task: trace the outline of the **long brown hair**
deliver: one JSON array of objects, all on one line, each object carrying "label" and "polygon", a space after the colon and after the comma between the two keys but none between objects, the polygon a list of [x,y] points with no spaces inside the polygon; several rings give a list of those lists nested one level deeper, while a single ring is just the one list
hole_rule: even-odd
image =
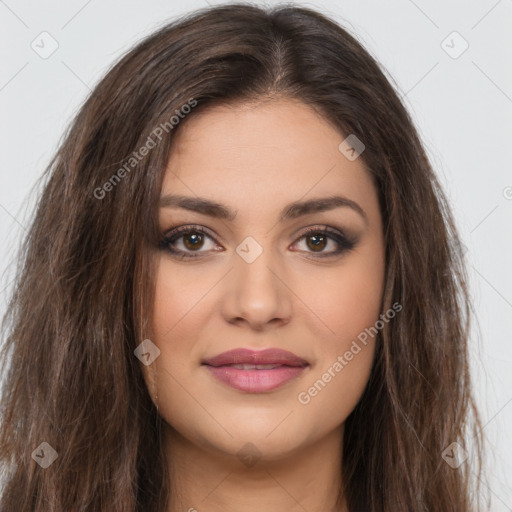
[{"label": "long brown hair", "polygon": [[[379,332],[374,365],[365,393],[345,424],[342,476],[350,512],[476,511],[471,503],[472,473],[480,474],[480,425],[470,386],[467,346],[470,310],[461,246],[450,210],[407,111],[379,65],[355,38],[333,21],[312,10],[287,5],[268,9],[236,4],[200,10],[167,25],[134,47],[108,72],[82,106],[44,176],[44,186],[31,227],[23,244],[15,286],[4,321],[2,411],[0,451],[4,481],[0,512],[166,511],[169,495],[169,475],[160,437],[162,421],[150,398],[134,350],[145,337],[153,290],[151,248],[157,240],[157,200],[175,132],[191,117],[210,105],[285,97],[297,99],[313,107],[345,135],[354,134],[367,146],[361,157],[375,181],[385,230],[387,268],[382,312],[398,301],[404,310]],[[467,450],[468,433],[473,435],[477,454],[455,469],[441,455],[454,441]],[[46,441],[59,455],[48,468],[41,468],[33,454]]]}]

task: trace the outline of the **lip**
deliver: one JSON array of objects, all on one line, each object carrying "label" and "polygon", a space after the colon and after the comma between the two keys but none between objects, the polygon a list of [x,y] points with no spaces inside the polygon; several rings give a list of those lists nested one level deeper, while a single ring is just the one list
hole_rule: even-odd
[{"label": "lip", "polygon": [[[202,364],[207,368],[214,377],[233,388],[250,393],[261,393],[271,391],[280,387],[302,374],[309,365],[307,361],[290,352],[278,349],[269,349],[258,351],[247,349],[235,349],[204,360]],[[265,365],[267,368],[249,368],[256,365]]]}]

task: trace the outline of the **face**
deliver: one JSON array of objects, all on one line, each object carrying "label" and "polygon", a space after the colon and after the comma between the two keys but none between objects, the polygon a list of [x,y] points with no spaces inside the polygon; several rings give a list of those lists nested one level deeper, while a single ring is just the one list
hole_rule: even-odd
[{"label": "face", "polygon": [[151,340],[161,352],[151,365],[144,367],[146,383],[163,419],[192,446],[225,455],[235,455],[247,443],[253,443],[263,458],[275,460],[311,446],[334,433],[342,432],[343,423],[359,400],[369,378],[376,339],[361,334],[379,320],[385,267],[383,234],[376,190],[361,158],[349,159],[338,149],[345,136],[307,105],[291,100],[275,100],[254,105],[218,106],[192,117],[179,129],[163,182],[159,215],[162,243],[157,252],[156,289],[151,321]]}]

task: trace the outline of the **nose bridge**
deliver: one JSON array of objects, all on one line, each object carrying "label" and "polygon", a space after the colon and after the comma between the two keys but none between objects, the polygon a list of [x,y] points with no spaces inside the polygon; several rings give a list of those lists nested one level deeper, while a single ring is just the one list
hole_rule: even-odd
[{"label": "nose bridge", "polygon": [[264,247],[252,237],[248,237],[239,244],[233,256],[233,271],[230,278],[225,302],[224,313],[226,320],[243,319],[254,326],[260,326],[277,318],[288,321],[291,309],[290,297],[288,296],[287,289],[277,276],[281,273],[282,266],[279,260],[279,255],[269,247]]}]

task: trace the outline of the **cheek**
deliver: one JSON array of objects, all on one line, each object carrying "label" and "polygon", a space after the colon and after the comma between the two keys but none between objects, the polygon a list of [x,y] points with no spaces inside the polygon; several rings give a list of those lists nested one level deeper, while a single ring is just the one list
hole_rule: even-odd
[{"label": "cheek", "polygon": [[[159,405],[162,405],[162,379],[166,379],[175,374],[182,367],[184,362],[188,362],[190,351],[189,339],[194,339],[194,327],[200,328],[201,322],[192,318],[201,308],[194,308],[198,303],[205,292],[198,284],[199,280],[190,281],[186,279],[186,274],[170,269],[168,264],[163,257],[157,266],[155,278],[156,282],[154,302],[151,310],[150,329],[147,335],[160,351],[159,357],[149,366],[143,366],[143,371],[146,382],[151,395],[155,401],[157,381],[159,384]],[[172,380],[167,382],[163,389],[169,389]]]},{"label": "cheek", "polygon": [[185,264],[180,267],[163,256],[157,266],[155,278],[155,294],[151,320],[151,334],[163,351],[170,350],[170,344],[174,355],[185,353],[190,360],[190,351],[192,342],[201,338],[200,334],[210,317],[218,311],[212,301],[215,289],[226,272],[224,268],[214,268],[210,265]]},{"label": "cheek", "polygon": [[313,321],[321,320],[323,344],[323,352],[329,352],[343,350],[344,346],[359,335],[364,329],[374,324],[379,317],[384,283],[384,266],[383,261],[373,255],[361,253],[350,258],[343,264],[328,271],[324,269],[316,269],[301,273],[302,277],[297,280],[298,295],[304,298],[309,310],[309,318]]},{"label": "cheek", "polygon": [[175,331],[180,331],[181,325],[186,318],[187,314],[200,300],[208,288],[208,279],[206,275],[206,284],[202,285],[205,281],[197,275],[195,279],[190,279],[190,272],[184,272],[179,269],[171,268],[171,264],[162,258],[158,265],[155,278],[156,282],[155,295],[152,313],[152,334],[157,339],[162,340],[175,335]]},{"label": "cheek", "polygon": [[375,349],[375,341],[377,337],[373,328],[379,319],[384,281],[384,262],[371,254],[363,254],[348,260],[346,266],[342,265],[334,272],[309,274],[308,282],[304,282],[303,294],[307,289],[316,291],[309,294],[308,306],[312,313],[308,314],[312,324],[318,324],[317,318],[321,319],[323,326],[317,336],[318,350],[316,363],[295,398],[304,418],[308,418],[314,423],[322,423],[327,430],[345,421],[359,400],[367,384],[371,370]]}]

